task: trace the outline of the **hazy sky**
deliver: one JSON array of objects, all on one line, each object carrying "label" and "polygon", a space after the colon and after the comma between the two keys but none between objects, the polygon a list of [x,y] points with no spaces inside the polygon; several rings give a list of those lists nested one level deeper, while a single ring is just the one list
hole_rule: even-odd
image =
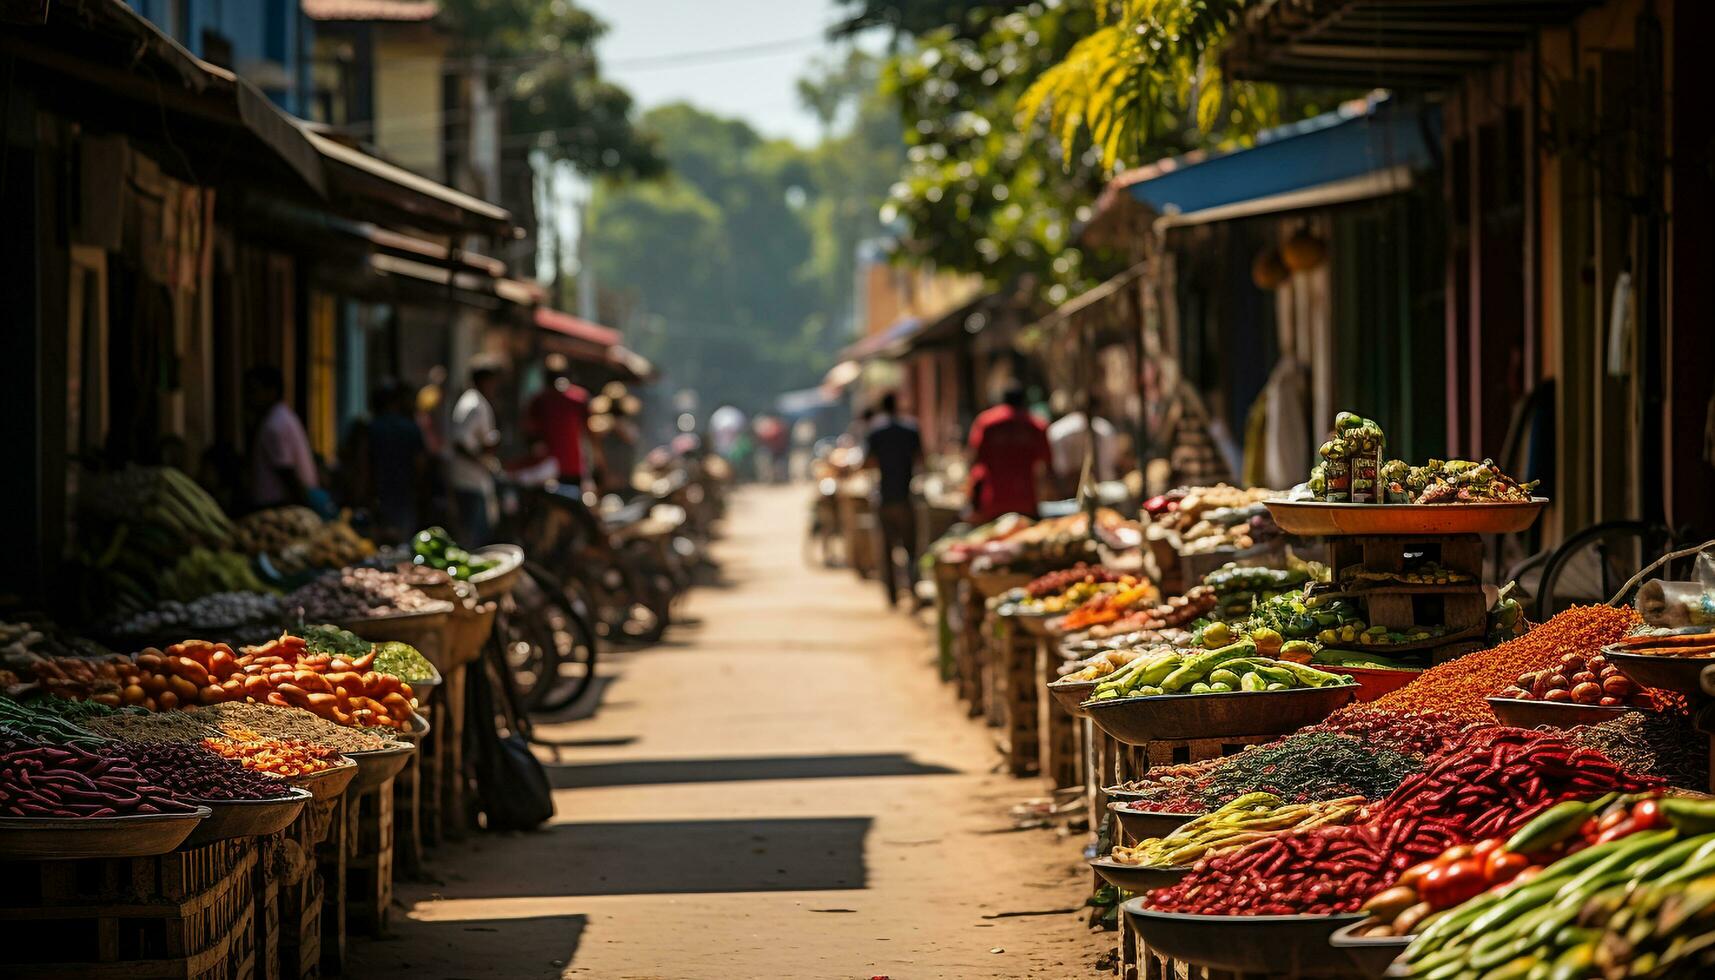
[{"label": "hazy sky", "polygon": [[607,22],[611,30],[598,47],[605,75],[626,87],[644,108],[681,100],[720,114],[743,118],[765,134],[812,142],[820,135],[816,119],[799,105],[794,84],[817,55],[829,50],[821,35],[839,12],[833,0],[582,0],[582,4]]}]

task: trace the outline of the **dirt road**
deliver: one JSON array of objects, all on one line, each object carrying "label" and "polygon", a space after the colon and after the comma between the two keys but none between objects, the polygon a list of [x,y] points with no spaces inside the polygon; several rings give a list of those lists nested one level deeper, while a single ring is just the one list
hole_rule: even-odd
[{"label": "dirt road", "polygon": [[1089,977],[1103,941],[1088,934],[1077,910],[1087,888],[1077,840],[1046,830],[1013,831],[1007,808],[1041,791],[1039,784],[989,773],[997,758],[986,733],[933,677],[929,631],[885,607],[879,587],[845,572],[806,568],[799,556],[805,490],[755,487],[736,495],[719,552],[726,584],[694,592],[667,643],[615,658],[595,717],[550,726],[540,733],[560,745],[549,762],[558,813],[551,827],[537,834],[475,837],[434,854],[431,883],[403,883],[391,939],[355,942],[349,976],[368,978],[590,977],[596,979]]}]

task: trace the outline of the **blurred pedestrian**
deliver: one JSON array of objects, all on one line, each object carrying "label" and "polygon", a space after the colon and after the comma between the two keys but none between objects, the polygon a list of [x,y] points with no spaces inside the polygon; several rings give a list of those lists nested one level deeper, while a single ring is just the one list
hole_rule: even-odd
[{"label": "blurred pedestrian", "polygon": [[922,444],[917,425],[912,420],[899,416],[896,395],[889,393],[883,397],[868,434],[864,466],[877,472],[878,525],[880,534],[881,581],[890,607],[897,606],[899,583],[896,551],[905,551],[905,584],[914,602],[918,577],[917,532],[910,483],[923,462]]},{"label": "blurred pedestrian", "polygon": [[980,413],[972,424],[969,440],[969,451],[972,458],[969,481],[969,507],[975,523],[986,523],[1006,514],[1014,512],[1035,518],[1052,463],[1052,455],[1044,425],[1029,414],[1023,386],[1013,382],[1003,391],[1001,403]]},{"label": "blurred pedestrian", "polygon": [[1068,412],[1047,427],[1046,431],[1052,455],[1053,467],[1061,492],[1068,496],[1076,496],[1093,432],[1094,438],[1094,454],[1091,478],[1098,483],[1118,479],[1119,441],[1115,428],[1102,412],[1100,400],[1092,396],[1090,416],[1080,409]]},{"label": "blurred pedestrian", "polygon": [[415,533],[422,525],[419,519],[419,495],[427,469],[428,452],[421,430],[410,414],[411,396],[407,386],[387,379],[378,387],[368,431],[368,474],[380,533],[386,540],[399,541]]},{"label": "blurred pedestrian", "polygon": [[470,369],[471,387],[460,396],[452,410],[448,441],[447,480],[453,494],[461,544],[469,549],[488,544],[497,508],[495,477],[498,467],[495,454],[500,442],[500,435],[492,402],[502,382],[502,365],[498,359],[487,355],[480,355],[472,360]]},{"label": "blurred pedestrian", "polygon": [[590,432],[590,392],[572,382],[568,374],[569,363],[563,355],[555,353],[545,359],[544,366],[547,373],[547,384],[528,404],[525,415],[525,430],[530,439],[539,443],[557,462],[557,479],[560,491],[569,495],[580,495],[586,481],[594,485],[593,478],[602,467],[601,448]]},{"label": "blurred pedestrian", "polygon": [[284,399],[283,373],[275,366],[259,365],[248,369],[244,378],[247,402],[255,420],[250,448],[250,498],[252,506],[259,509],[294,504],[310,507],[325,517],[332,516],[331,498],[320,488],[316,463],[304,425]]}]

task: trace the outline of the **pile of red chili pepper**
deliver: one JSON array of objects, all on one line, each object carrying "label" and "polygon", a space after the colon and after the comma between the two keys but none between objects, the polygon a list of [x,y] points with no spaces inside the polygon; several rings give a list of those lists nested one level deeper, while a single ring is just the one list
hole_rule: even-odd
[{"label": "pile of red chili pepper", "polygon": [[1627,634],[1642,619],[1634,609],[1595,605],[1572,607],[1539,624],[1524,635],[1485,650],[1478,650],[1423,671],[1416,680],[1371,702],[1373,707],[1404,712],[1445,712],[1470,721],[1494,723],[1495,717],[1486,699],[1516,681],[1522,673],[1553,667],[1568,652],[1593,654]]},{"label": "pile of red chili pepper", "polygon": [[1491,837],[1506,836],[1556,803],[1614,792],[1635,792],[1658,787],[1660,780],[1631,776],[1597,751],[1581,747],[1561,736],[1511,728],[1479,728],[1468,731],[1380,802],[1367,808],[1361,820],[1345,826],[1323,827],[1301,835],[1279,836],[1196,863],[1191,874],[1174,886],[1150,893],[1149,904],[1163,911],[1215,915],[1328,914],[1356,911],[1366,898],[1392,885],[1407,868],[1439,855],[1449,847]]},{"label": "pile of red chili pepper", "polygon": [[151,779],[125,758],[71,744],[53,745],[28,739],[0,737],[0,812],[8,816],[74,818],[194,812],[194,807],[175,799],[172,792]]},{"label": "pile of red chili pepper", "polygon": [[180,742],[158,742],[108,746],[101,750],[109,757],[133,765],[143,776],[184,800],[246,801],[278,799],[289,795],[291,787],[279,779],[251,769],[200,744]]}]

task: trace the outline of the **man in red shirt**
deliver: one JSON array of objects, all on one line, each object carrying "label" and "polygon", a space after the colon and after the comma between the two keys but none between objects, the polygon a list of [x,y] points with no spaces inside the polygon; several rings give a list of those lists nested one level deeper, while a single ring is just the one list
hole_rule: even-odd
[{"label": "man in red shirt", "polygon": [[[590,396],[588,391],[570,381],[566,374],[568,363],[562,354],[550,354],[544,362],[549,384],[532,399],[527,408],[525,424],[530,435],[558,462],[558,481],[566,490],[580,488],[587,468],[591,475],[601,464],[599,444],[592,438],[587,440]],[[585,446],[589,451],[586,469]]]},{"label": "man in red shirt", "polygon": [[1052,457],[1045,426],[1030,415],[1025,406],[1025,392],[1021,385],[1012,384],[1004,391],[1001,404],[990,408],[978,415],[971,428],[969,447],[972,458],[970,499],[973,521],[984,524],[1009,512],[1035,517]]}]

